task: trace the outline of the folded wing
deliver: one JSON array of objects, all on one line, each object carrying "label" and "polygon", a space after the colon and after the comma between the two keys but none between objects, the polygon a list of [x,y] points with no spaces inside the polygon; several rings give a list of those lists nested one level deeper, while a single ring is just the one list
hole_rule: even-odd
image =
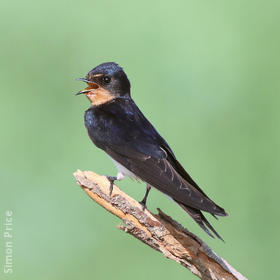
[{"label": "folded wing", "polygon": [[[200,211],[206,211],[213,215],[226,216],[227,214],[224,209],[215,204],[198,186],[178,161],[171,149],[165,141],[141,112],[132,100],[127,103],[127,99],[124,107],[120,101],[117,111],[112,111],[111,116],[118,116],[110,118],[110,128],[107,133],[106,141],[101,148],[105,150],[111,157],[132,172],[138,177],[149,184],[170,197],[182,207],[208,234],[212,236],[207,227],[218,237],[220,237]],[[110,137],[110,135],[113,126],[114,132]],[[116,110],[114,106],[111,110]]]}]

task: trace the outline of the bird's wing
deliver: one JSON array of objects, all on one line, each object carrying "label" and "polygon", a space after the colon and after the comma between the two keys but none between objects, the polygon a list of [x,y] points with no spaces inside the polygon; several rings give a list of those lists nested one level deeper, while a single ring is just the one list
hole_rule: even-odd
[{"label": "bird's wing", "polygon": [[[126,105],[126,110],[120,110],[118,117],[118,121],[115,128],[119,133],[114,133],[114,137],[111,137],[104,150],[115,160],[132,172],[138,177],[180,203],[195,209],[206,211],[214,215],[226,216],[226,214],[224,210],[213,202],[196,184],[176,159],[174,154],[166,142],[158,133],[133,102],[130,107]],[[119,136],[123,141],[117,141]],[[119,114],[125,114],[128,116],[122,116]],[[125,135],[121,133],[125,130]],[[127,128],[124,130],[124,125]]]},{"label": "bird's wing", "polygon": [[142,180],[164,193],[179,203],[200,210],[206,211],[212,214],[217,215],[224,216],[225,214],[224,210],[218,206],[206,196],[189,183],[178,173],[167,159],[168,158],[156,158],[151,156],[135,153],[134,154],[122,155],[112,149],[112,147],[108,147],[106,151],[112,158],[124,166]]}]

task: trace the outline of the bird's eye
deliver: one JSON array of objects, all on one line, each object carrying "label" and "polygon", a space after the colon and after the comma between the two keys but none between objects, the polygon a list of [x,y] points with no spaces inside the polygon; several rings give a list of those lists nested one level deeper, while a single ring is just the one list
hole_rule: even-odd
[{"label": "bird's eye", "polygon": [[108,83],[110,83],[111,79],[110,77],[106,76],[105,76],[102,78],[103,82]]}]

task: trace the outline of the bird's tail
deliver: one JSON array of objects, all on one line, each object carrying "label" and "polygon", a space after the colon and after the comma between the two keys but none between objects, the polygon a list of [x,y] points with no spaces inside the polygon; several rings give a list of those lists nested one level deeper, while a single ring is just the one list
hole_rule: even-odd
[{"label": "bird's tail", "polygon": [[[223,239],[217,232],[213,227],[208,221],[200,210],[187,206],[175,200],[176,204],[177,202],[179,206],[190,215],[195,222],[207,233],[210,237],[215,238],[212,233],[221,240],[224,241]],[[213,216],[217,219],[217,218],[214,214]]]}]

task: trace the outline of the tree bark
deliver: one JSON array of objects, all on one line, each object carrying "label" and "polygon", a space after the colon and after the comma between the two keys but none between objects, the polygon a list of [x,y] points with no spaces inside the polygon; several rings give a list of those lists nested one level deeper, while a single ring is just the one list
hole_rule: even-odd
[{"label": "tree bark", "polygon": [[152,248],[160,252],[166,257],[177,262],[202,279],[209,280],[232,279],[245,280],[246,278],[239,273],[211,249],[198,237],[184,228],[178,223],[159,209],[158,214],[154,214],[146,209],[143,212],[141,204],[123,192],[115,185],[110,197],[109,190],[110,183],[105,176],[101,176],[90,171],[83,171],[77,170],[74,174],[77,182],[87,195],[108,211],[118,217],[123,221],[124,225],[119,225],[118,228],[135,237]]}]

